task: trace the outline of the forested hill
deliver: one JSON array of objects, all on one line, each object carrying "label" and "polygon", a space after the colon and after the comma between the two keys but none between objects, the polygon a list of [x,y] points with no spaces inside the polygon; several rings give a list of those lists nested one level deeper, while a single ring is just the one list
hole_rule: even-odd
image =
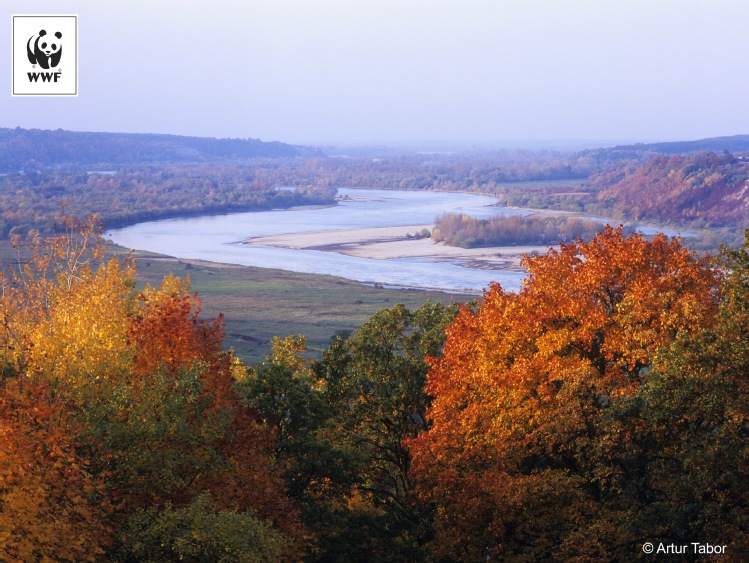
[{"label": "forested hill", "polygon": [[316,154],[314,150],[278,142],[265,142],[255,139],[222,139],[156,134],[140,134],[89,132],[77,132],[61,130],[16,129],[0,129],[0,170],[16,171],[22,168],[44,167],[69,164],[77,166],[98,165],[110,165],[117,166],[137,164],[220,161],[283,157],[310,156]]},{"label": "forested hill", "polygon": [[658,156],[641,165],[625,163],[593,176],[588,181],[588,185],[597,191],[597,199],[606,206],[612,215],[633,220],[646,220],[663,223],[717,227],[733,225],[745,228],[749,227],[749,162],[737,159],[730,154],[700,153],[692,155]]},{"label": "forested hill", "polygon": [[733,153],[749,152],[749,135],[735,135],[688,141],[649,143],[641,143],[586,150],[578,153],[578,157],[593,157],[598,162],[648,158],[657,154],[670,155],[684,154],[702,152],[712,152],[721,153],[725,151]]}]

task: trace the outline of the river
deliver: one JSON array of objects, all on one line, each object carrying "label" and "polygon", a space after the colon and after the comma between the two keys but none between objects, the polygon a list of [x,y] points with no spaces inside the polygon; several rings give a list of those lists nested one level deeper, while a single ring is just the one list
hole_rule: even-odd
[{"label": "river", "polygon": [[341,199],[338,205],[324,208],[265,211],[168,219],[141,223],[119,229],[110,230],[106,234],[112,241],[127,248],[149,251],[185,259],[195,259],[268,268],[284,269],[298,272],[333,275],[367,283],[399,287],[431,288],[449,291],[466,291],[479,293],[493,281],[500,282],[505,289],[517,290],[524,276],[523,272],[496,270],[480,270],[461,266],[460,262],[421,258],[403,258],[387,260],[377,260],[348,256],[332,252],[291,249],[241,244],[247,238],[279,234],[362,228],[431,224],[438,215],[447,212],[464,213],[475,217],[484,218],[499,213],[517,214],[529,212],[496,207],[497,199],[493,197],[461,193],[402,191],[342,188],[337,192]]}]

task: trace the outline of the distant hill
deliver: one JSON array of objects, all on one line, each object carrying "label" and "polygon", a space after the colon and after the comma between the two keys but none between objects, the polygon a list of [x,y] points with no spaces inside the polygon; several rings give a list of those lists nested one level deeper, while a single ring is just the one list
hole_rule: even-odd
[{"label": "distant hill", "polygon": [[106,165],[120,166],[134,164],[205,162],[245,160],[255,158],[272,158],[320,155],[316,150],[277,142],[265,142],[255,139],[222,139],[169,135],[90,132],[75,132],[58,129],[54,131],[33,129],[0,129],[0,170],[15,171],[27,167],[42,167],[69,164],[75,166]]},{"label": "distant hill", "polygon": [[749,162],[740,161],[730,155],[709,152],[684,155],[663,155],[654,157],[643,164],[625,163],[589,178],[587,185],[595,189],[598,201],[604,204],[612,215],[634,220],[645,220],[664,223],[718,227],[732,225],[744,228],[749,227]]},{"label": "distant hill", "polygon": [[586,150],[579,152],[577,156],[592,156],[599,161],[633,159],[639,159],[651,157],[657,154],[670,155],[685,154],[701,152],[710,152],[721,153],[725,151],[733,153],[749,152],[749,135],[735,135],[731,136],[709,138],[700,140],[652,143],[644,143]]}]

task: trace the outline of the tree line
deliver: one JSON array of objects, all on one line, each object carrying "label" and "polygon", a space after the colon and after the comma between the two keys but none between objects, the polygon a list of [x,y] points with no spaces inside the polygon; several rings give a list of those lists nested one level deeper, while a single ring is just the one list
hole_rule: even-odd
[{"label": "tree line", "polygon": [[517,294],[492,285],[481,300],[458,307],[429,303],[413,311],[399,305],[380,311],[351,336],[335,338],[319,360],[306,358],[304,336],[276,337],[265,363],[245,365],[222,347],[222,319],[202,320],[199,298],[189,291],[189,281],[167,276],[159,288],[135,289],[133,263],[105,257],[95,222],[48,239],[30,242],[33,259],[5,268],[2,278],[0,350],[0,559],[7,561],[460,561],[534,559],[630,560],[642,557],[642,543],[720,546],[731,561],[749,556],[746,476],[749,393],[745,377],[749,364],[749,234],[742,250],[726,250],[716,259],[694,257],[676,240],[660,235],[651,240],[608,227],[589,241],[573,241],[525,262],[530,275]]},{"label": "tree line", "polygon": [[601,221],[572,216],[551,216],[547,217],[519,215],[496,215],[488,219],[479,219],[463,214],[446,213],[436,218],[431,238],[436,242],[443,242],[448,245],[466,248],[526,245],[554,245],[559,242],[568,242],[578,239],[589,240],[605,228]]},{"label": "tree line", "polygon": [[60,219],[62,207],[66,215],[84,218],[93,213],[113,228],[142,221],[195,214],[263,210],[313,204],[335,204],[335,189],[326,187],[299,186],[291,190],[276,189],[277,183],[252,168],[229,165],[201,165],[134,168],[108,172],[88,172],[50,169],[36,170],[0,176],[0,236],[7,238],[14,235],[50,235],[65,227]]}]

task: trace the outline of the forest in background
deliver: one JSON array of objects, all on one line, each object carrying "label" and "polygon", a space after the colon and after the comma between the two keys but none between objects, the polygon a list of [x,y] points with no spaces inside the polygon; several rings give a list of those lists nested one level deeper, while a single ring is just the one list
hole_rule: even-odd
[{"label": "forest in background", "polygon": [[530,278],[517,294],[492,285],[481,301],[459,306],[428,303],[412,311],[400,304],[380,311],[352,334],[335,338],[319,360],[306,359],[304,335],[275,338],[266,361],[247,365],[223,348],[223,319],[200,319],[200,302],[185,280],[166,275],[159,286],[135,290],[135,266],[130,259],[106,258],[98,224],[68,221],[65,234],[18,243],[31,259],[7,265],[1,274],[0,389],[0,559],[7,561],[327,561],[630,560],[646,557],[642,544],[693,545],[686,560],[697,561],[717,553],[734,562],[749,557],[749,491],[746,486],[749,419],[749,230],[741,250],[725,250],[716,260],[692,256],[678,241],[660,235],[651,240],[608,227],[588,242],[576,241],[526,261]]},{"label": "forest in background", "polygon": [[[576,212],[612,218],[616,222],[637,222],[680,229],[698,229],[699,237],[688,242],[692,247],[717,252],[722,242],[736,249],[742,244],[741,233],[749,224],[749,135],[689,142],[623,146],[567,153],[550,150],[502,150],[489,152],[444,154],[390,153],[367,157],[352,149],[357,156],[325,156],[322,150],[254,141],[203,139],[189,137],[15,130],[0,130],[0,160],[4,159],[8,171],[0,177],[0,236],[48,234],[60,227],[61,205],[67,214],[81,218],[95,212],[110,228],[141,221],[183,215],[278,208],[307,203],[331,203],[338,187],[363,187],[388,189],[465,191],[499,196],[501,205]],[[297,191],[280,190],[276,187],[294,187]]]},{"label": "forest in background", "polygon": [[157,134],[138,134],[64,131],[60,129],[53,131],[0,128],[0,172],[10,172],[55,166],[114,167],[120,167],[124,165],[184,162],[221,161],[242,159],[290,157],[319,154],[317,150],[275,142],[264,142],[257,139],[219,139]]}]

